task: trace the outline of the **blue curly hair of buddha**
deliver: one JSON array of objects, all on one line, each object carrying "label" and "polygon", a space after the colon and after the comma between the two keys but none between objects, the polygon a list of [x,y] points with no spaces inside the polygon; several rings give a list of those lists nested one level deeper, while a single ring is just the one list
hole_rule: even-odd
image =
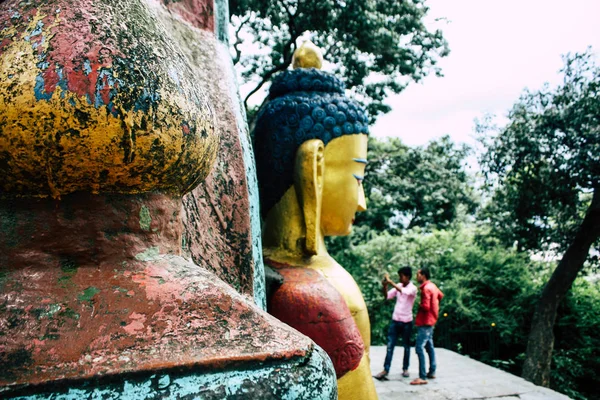
[{"label": "blue curly hair of buddha", "polygon": [[253,136],[262,214],[265,215],[282,197],[293,184],[293,173],[297,149],[305,142],[312,139],[319,139],[326,145],[332,140],[343,135],[360,134],[368,134],[368,118],[364,108],[356,102],[345,97],[343,82],[331,74],[312,69],[298,69],[282,72],[273,80],[269,94],[269,100],[258,113]]}]

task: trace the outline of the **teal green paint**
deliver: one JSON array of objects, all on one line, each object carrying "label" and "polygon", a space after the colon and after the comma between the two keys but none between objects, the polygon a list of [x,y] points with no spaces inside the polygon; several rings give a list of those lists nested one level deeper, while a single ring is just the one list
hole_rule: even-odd
[{"label": "teal green paint", "polygon": [[9,247],[15,247],[19,242],[19,238],[16,227],[17,227],[17,219],[14,213],[10,211],[10,207],[5,208],[7,209],[1,208],[0,211],[0,231],[5,235],[6,245]]},{"label": "teal green paint", "polygon": [[[255,303],[264,310],[266,310],[266,298],[264,266],[262,257],[261,226],[259,203],[258,188],[254,157],[251,146],[245,111],[241,100],[239,96],[233,65],[230,60],[227,80],[235,84],[229,86],[229,94],[232,99],[238,99],[233,103],[238,127],[238,135],[242,149],[247,181],[251,227],[250,232],[252,243],[252,254],[254,263],[254,286],[253,290]],[[219,50],[224,54],[229,54],[227,47],[223,47]],[[219,3],[227,3],[222,0],[216,0],[217,9],[219,9]]]},{"label": "teal green paint", "polygon": [[2,269],[0,269],[0,290],[1,292],[4,288],[5,283],[8,281],[8,274],[6,270]]},{"label": "teal green paint", "polygon": [[79,314],[70,308],[68,308],[63,312],[61,314],[67,317],[75,320],[79,320],[80,316],[80,314]]},{"label": "teal green paint", "polygon": [[152,278],[157,279],[159,284],[161,285],[166,283],[166,282],[163,277],[159,276],[151,276]]},{"label": "teal green paint", "polygon": [[65,288],[74,285],[71,279],[76,274],[78,266],[74,261],[67,259],[61,259],[59,264],[63,275],[58,278],[58,282],[61,287]]},{"label": "teal green paint", "polygon": [[77,265],[74,261],[67,259],[62,259],[60,262],[60,267],[62,271],[63,272],[68,275],[71,276],[75,274],[77,270]]},{"label": "teal green paint", "polygon": [[155,260],[159,255],[159,248],[158,246],[154,246],[147,249],[142,252],[135,255],[135,258],[140,261],[145,261],[143,262]]},{"label": "teal green paint", "polygon": [[224,0],[215,0],[215,33],[219,41],[225,43],[228,47],[229,43],[228,31],[229,27],[229,14],[228,1]]},{"label": "teal green paint", "polygon": [[[330,400],[337,399],[337,382],[331,361],[322,349],[316,347],[307,357],[268,365],[254,364],[251,369],[219,371],[209,373],[187,372],[178,375],[166,373],[158,373],[137,381],[128,380],[116,381],[95,387],[70,388],[54,392],[46,392],[24,396],[5,397],[12,400],[39,400],[51,398],[55,400],[69,400],[90,399],[115,400],[119,399],[136,400],[193,398],[194,399],[236,398],[270,400]],[[265,386],[269,393],[265,393]]]},{"label": "teal green paint", "polygon": [[59,311],[61,310],[61,308],[60,304],[51,304],[48,309],[48,310],[43,311],[40,315],[40,317],[44,317],[49,318],[51,317]]},{"label": "teal green paint", "polygon": [[142,206],[139,213],[140,223],[140,228],[145,231],[150,231],[151,229],[151,224],[152,220],[151,216],[150,211],[145,205],[142,205]]},{"label": "teal green paint", "polygon": [[181,246],[184,253],[187,253],[188,249],[186,240],[186,236],[184,235],[182,235],[182,244]]},{"label": "teal green paint", "polygon": [[78,300],[83,302],[84,301],[91,301],[94,295],[95,295],[100,292],[100,290],[92,286],[87,288],[78,296]]}]

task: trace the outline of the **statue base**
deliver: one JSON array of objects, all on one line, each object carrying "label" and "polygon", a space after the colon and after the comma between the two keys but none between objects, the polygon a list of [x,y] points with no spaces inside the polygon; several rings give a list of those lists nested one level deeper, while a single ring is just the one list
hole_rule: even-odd
[{"label": "statue base", "polygon": [[212,273],[181,257],[181,198],[159,194],[128,195],[72,194],[59,201],[47,199],[16,199],[0,201],[0,362],[0,398],[45,398],[51,394],[72,398],[150,398],[181,397],[219,399],[241,394],[253,398],[337,398],[336,382],[330,360],[312,341],[264,312],[249,298],[238,293]]}]

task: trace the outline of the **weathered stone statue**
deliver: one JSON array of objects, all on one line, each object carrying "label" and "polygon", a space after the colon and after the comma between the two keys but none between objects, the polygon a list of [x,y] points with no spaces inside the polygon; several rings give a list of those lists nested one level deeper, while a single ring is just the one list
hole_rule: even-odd
[{"label": "weathered stone statue", "polygon": [[0,297],[0,397],[42,399],[52,395],[72,399],[232,398],[329,399],[336,398],[335,374],[327,355],[310,340],[266,313],[253,160],[226,44],[227,3],[222,0],[8,0],[0,2]]},{"label": "weathered stone statue", "polygon": [[344,85],[336,77],[318,70],[321,60],[313,44],[304,44],[296,53],[294,63],[298,68],[284,72],[275,78],[270,89],[269,100],[259,113],[255,129],[255,149],[262,210],[264,215],[263,240],[265,262],[280,275],[283,283],[268,298],[268,310],[272,314],[310,337],[328,353],[332,360],[337,374],[339,399],[377,399],[369,365],[370,325],[365,303],[358,287],[351,275],[328,254],[323,237],[350,234],[356,211],[363,211],[366,207],[362,185],[367,155],[367,118],[363,109],[355,102],[344,97]]}]

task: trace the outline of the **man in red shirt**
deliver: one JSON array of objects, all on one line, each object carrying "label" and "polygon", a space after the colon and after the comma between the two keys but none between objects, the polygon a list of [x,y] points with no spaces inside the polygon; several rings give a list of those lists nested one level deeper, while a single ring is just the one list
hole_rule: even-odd
[{"label": "man in red shirt", "polygon": [[[419,362],[419,377],[411,382],[411,385],[418,385],[427,384],[427,378],[431,379],[435,378],[436,364],[433,340],[433,328],[438,319],[439,309],[439,303],[444,295],[430,279],[430,272],[428,268],[420,268],[417,273],[417,280],[420,285],[421,295],[420,303],[415,322],[417,328],[416,351]],[[429,359],[429,372],[426,374],[426,366],[424,350],[428,353]]]}]

